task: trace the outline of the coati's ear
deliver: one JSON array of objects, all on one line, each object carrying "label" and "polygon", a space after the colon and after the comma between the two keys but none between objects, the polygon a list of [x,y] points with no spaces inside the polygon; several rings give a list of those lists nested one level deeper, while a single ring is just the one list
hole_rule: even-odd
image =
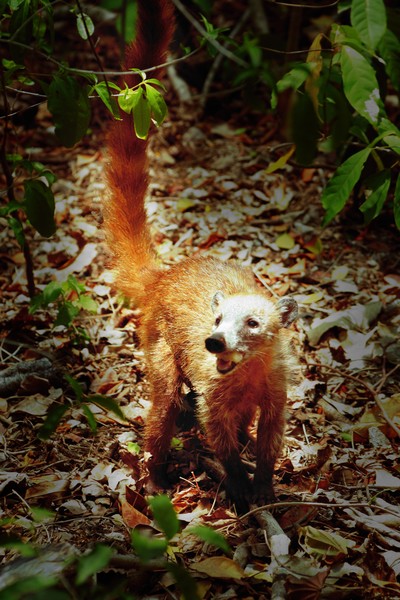
[{"label": "coati's ear", "polygon": [[278,301],[277,306],[280,314],[281,322],[282,327],[289,327],[294,320],[298,317],[298,307],[297,303],[293,298],[287,297],[283,297]]},{"label": "coati's ear", "polygon": [[215,313],[223,300],[224,300],[224,295],[221,291],[217,291],[214,295],[211,302],[211,306],[213,313]]}]

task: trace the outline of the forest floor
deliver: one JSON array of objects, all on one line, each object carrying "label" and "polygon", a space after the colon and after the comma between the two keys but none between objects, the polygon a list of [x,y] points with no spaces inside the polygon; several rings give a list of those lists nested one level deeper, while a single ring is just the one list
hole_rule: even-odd
[{"label": "forest floor", "polygon": [[[290,293],[299,303],[300,316],[292,331],[303,371],[300,384],[290,391],[285,447],[276,466],[276,491],[279,500],[270,512],[292,543],[285,553],[271,555],[271,537],[264,511],[238,516],[218,483],[204,470],[201,458],[210,457],[202,431],[195,425],[177,432],[169,462],[170,496],[182,527],[169,544],[168,556],[186,567],[199,584],[200,598],[268,598],[279,570],[291,598],[400,598],[400,472],[399,451],[400,405],[400,304],[400,238],[387,213],[366,228],[353,206],[323,230],[320,194],[331,171],[325,165],[305,170],[289,164],[269,174],[266,169],[282,152],[275,121],[242,107],[194,118],[192,109],[172,104],[168,120],[150,143],[150,192],[147,206],[158,252],[166,266],[196,252],[252,266],[258,280],[275,298]],[[73,322],[87,333],[53,325],[58,309],[53,304],[30,314],[23,254],[5,227],[0,234],[0,367],[13,377],[13,384],[0,371],[0,408],[2,520],[7,534],[54,553],[13,563],[19,548],[9,543],[1,550],[3,564],[7,565],[0,577],[1,588],[24,576],[54,567],[100,543],[112,547],[119,559],[103,569],[98,579],[111,598],[123,579],[127,591],[139,598],[179,598],[172,575],[125,565],[120,557],[132,556],[130,530],[137,525],[152,523],[139,476],[143,427],[149,402],[146,370],[137,335],[138,311],[128,305],[114,289],[101,224],[102,199],[106,191],[104,178],[106,124],[99,122],[80,144],[69,151],[49,143],[51,122],[45,107],[40,109],[34,128],[19,132],[18,143],[55,172],[57,234],[46,241],[34,235],[31,244],[37,288],[74,276],[97,303],[96,313],[82,311]],[[189,531],[194,524],[207,524],[224,535],[233,550],[226,554]],[[56,431],[44,442],[37,437],[50,408],[64,403],[70,405]],[[104,394],[117,401],[127,420],[99,407],[89,396]],[[97,417],[97,433],[90,428],[85,403]],[[83,397],[67,384],[64,373],[82,385]],[[29,361],[39,360],[26,376],[22,372]],[[77,300],[76,291],[68,291],[67,300]],[[70,591],[71,597],[95,597]],[[246,455],[250,471],[255,457]]]}]

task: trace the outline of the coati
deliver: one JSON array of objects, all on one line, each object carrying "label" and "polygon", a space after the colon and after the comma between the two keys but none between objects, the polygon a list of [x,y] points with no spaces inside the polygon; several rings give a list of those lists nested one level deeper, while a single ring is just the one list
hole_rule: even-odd
[{"label": "coati", "polygon": [[[223,262],[211,257],[193,256],[167,269],[160,267],[153,247],[144,205],[148,176],[146,158],[146,142],[135,137],[131,116],[125,114],[122,121],[114,121],[108,139],[109,162],[106,170],[109,192],[104,211],[105,225],[114,259],[117,283],[120,290],[133,299],[142,311],[140,336],[147,363],[147,374],[151,388],[152,405],[145,426],[145,449],[148,454],[149,492],[168,486],[165,476],[165,465],[176,418],[182,403],[182,387],[184,383],[198,395],[198,414],[210,446],[226,471],[226,490],[240,512],[245,510],[249,500],[261,502],[274,500],[272,480],[275,461],[282,442],[288,371],[286,343],[281,329],[290,325],[298,313],[295,300],[286,297],[275,303],[257,285],[251,270],[230,262]],[[139,5],[137,40],[127,49],[124,70],[133,67],[144,69],[163,63],[173,31],[173,12],[169,0],[140,0]],[[244,436],[259,407],[256,451],[256,470],[252,484],[240,457],[238,440]],[[126,79],[128,86],[136,82],[133,75]]]}]

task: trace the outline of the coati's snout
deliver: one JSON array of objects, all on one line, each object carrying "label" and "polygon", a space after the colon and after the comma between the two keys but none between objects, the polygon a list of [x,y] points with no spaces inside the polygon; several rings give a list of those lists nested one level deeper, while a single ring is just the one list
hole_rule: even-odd
[{"label": "coati's snout", "polygon": [[214,354],[218,354],[226,350],[226,343],[223,334],[219,333],[214,333],[205,340],[205,345],[207,350]]},{"label": "coati's snout", "polygon": [[217,355],[217,361],[216,365],[219,373],[225,374],[233,370],[243,358],[242,354],[236,351],[229,350],[227,347],[227,343],[224,334],[219,332],[215,332],[205,340],[206,349],[211,353]]}]

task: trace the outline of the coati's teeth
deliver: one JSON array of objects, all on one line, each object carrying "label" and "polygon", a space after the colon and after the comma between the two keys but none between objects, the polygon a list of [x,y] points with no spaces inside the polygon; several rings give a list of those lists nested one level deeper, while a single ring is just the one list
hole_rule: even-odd
[{"label": "coati's teeth", "polygon": [[234,369],[237,365],[239,363],[243,360],[243,355],[236,351],[235,351],[225,353],[217,358],[217,370],[221,373],[227,373]]},{"label": "coati's teeth", "polygon": [[225,358],[229,360],[230,360],[236,364],[240,363],[241,362],[243,358],[243,354],[240,353],[236,351],[234,351],[225,355]]}]

